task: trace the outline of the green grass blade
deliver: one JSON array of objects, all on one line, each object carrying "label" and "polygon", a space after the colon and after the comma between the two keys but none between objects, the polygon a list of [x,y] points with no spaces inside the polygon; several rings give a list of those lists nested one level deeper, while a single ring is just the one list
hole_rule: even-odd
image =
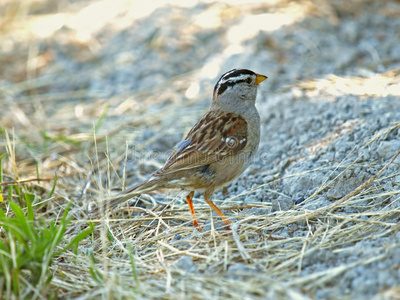
[{"label": "green grass blade", "polygon": [[39,168],[39,164],[38,161],[35,161],[36,172],[38,184],[40,184]]},{"label": "green grass blade", "polygon": [[90,227],[81,232],[72,239],[63,249],[59,251],[55,254],[56,256],[59,255],[67,250],[67,249],[72,248],[73,248],[74,254],[76,255],[79,242],[80,242],[92,233],[93,233],[94,229],[94,224],[89,223],[91,224],[89,224]]},{"label": "green grass blade", "polygon": [[94,269],[93,267],[89,267],[89,271],[91,275],[91,276],[96,283],[102,284],[103,282],[103,277],[99,271]]},{"label": "green grass blade", "polygon": [[52,189],[49,195],[49,198],[51,198],[53,194],[57,183],[57,179],[58,179],[57,173],[55,173],[54,180],[53,184]]},{"label": "green grass blade", "polygon": [[3,153],[5,154],[0,155],[0,183],[3,182],[3,173],[2,164],[2,160],[5,156],[7,154]]},{"label": "green grass blade", "polygon": [[[16,203],[12,202],[10,202],[10,206],[13,211],[15,215],[15,221],[17,221],[19,226],[24,233],[31,241],[35,241],[37,237],[37,235],[35,232],[33,223],[28,221],[25,216],[22,210]],[[12,218],[7,218],[10,219]]]},{"label": "green grass blade", "polygon": [[97,132],[101,125],[107,115],[110,105],[106,105],[100,117],[96,123],[94,129]]},{"label": "green grass blade", "polygon": [[27,206],[27,218],[29,221],[33,221],[34,219],[34,214],[32,206],[32,202],[34,201],[35,197],[36,196],[30,193],[25,193],[24,196]]},{"label": "green grass blade", "polygon": [[12,202],[13,186],[11,185],[9,185],[7,191],[8,189],[7,197],[9,202]]}]

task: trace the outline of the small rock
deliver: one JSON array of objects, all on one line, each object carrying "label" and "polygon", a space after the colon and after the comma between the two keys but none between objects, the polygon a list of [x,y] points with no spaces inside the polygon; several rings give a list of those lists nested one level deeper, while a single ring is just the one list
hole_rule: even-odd
[{"label": "small rock", "polygon": [[297,205],[303,202],[305,199],[304,197],[299,197],[295,200],[295,204]]},{"label": "small rock", "polygon": [[320,197],[318,198],[313,200],[309,202],[307,202],[301,207],[304,209],[311,210],[315,210],[319,208],[327,206],[331,204],[331,200],[330,202],[326,197]]},{"label": "small rock", "polygon": [[341,198],[357,188],[359,186],[366,180],[367,180],[369,176],[366,172],[361,172],[357,174],[353,174],[348,172],[345,172],[338,180],[334,187],[329,190],[326,195],[328,199],[332,200],[336,200]]},{"label": "small rock", "polygon": [[285,198],[283,199],[280,198],[272,200],[272,211],[285,211],[290,210],[290,209],[294,204],[294,199],[290,198]]},{"label": "small rock", "polygon": [[198,272],[198,268],[197,267],[190,256],[184,256],[178,260],[173,266],[174,268],[185,272],[186,273],[196,273]]},{"label": "small rock", "polygon": [[[384,159],[389,159],[393,157],[400,149],[400,141],[396,140],[391,140],[393,141],[382,141],[378,147],[377,152],[380,157]],[[397,158],[396,161],[400,159],[398,158]]]}]

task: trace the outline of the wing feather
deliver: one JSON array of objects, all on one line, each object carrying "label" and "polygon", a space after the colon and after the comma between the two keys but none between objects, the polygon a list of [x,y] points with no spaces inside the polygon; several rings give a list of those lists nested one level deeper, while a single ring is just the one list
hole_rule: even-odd
[{"label": "wing feather", "polygon": [[228,155],[235,154],[244,149],[247,143],[247,122],[239,115],[232,113],[225,113],[221,111],[209,111],[203,118],[198,121],[189,132],[183,141],[179,143],[163,167],[154,174],[155,175],[170,173],[182,170],[195,168],[210,164],[222,159]]}]

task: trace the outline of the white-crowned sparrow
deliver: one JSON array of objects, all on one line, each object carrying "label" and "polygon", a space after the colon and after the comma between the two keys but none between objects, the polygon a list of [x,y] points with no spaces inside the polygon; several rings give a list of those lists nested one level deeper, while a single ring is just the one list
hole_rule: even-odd
[{"label": "white-crowned sparrow", "polygon": [[[196,228],[198,224],[196,219],[192,200],[195,190],[204,191],[204,199],[229,227],[230,222],[212,201],[212,197],[215,190],[229,183],[239,176],[249,165],[258,148],[260,137],[260,119],[259,114],[255,106],[258,85],[268,77],[246,69],[234,69],[222,75],[215,86],[211,105],[208,112],[197,122],[182,141],[176,145],[174,150],[163,167],[155,172],[146,180],[122,192],[111,199],[106,200],[103,204],[103,212],[135,196],[155,190],[169,188],[173,189],[180,188],[189,192],[186,198],[190,208],[193,219],[193,224]],[[101,210],[96,208],[91,212],[95,214]]]}]

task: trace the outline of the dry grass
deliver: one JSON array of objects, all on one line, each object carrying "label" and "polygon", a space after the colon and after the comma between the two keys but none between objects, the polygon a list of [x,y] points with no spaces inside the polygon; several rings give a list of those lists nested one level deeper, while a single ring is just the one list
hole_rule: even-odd
[{"label": "dry grass", "polygon": [[[343,214],[341,208],[357,206],[359,201],[377,199],[398,198],[398,192],[382,192],[377,177],[393,161],[394,157],[371,178],[351,193],[329,206],[312,211],[306,211],[295,207],[289,211],[266,215],[250,215],[249,207],[221,206],[235,221],[231,231],[226,231],[217,218],[210,229],[199,232],[192,227],[190,214],[186,204],[177,197],[165,205],[119,209],[112,219],[90,220],[98,225],[95,234],[81,243],[77,255],[67,252],[57,258],[51,268],[54,275],[51,287],[57,289],[59,297],[93,298],[102,295],[107,298],[169,298],[175,297],[200,299],[209,298],[224,298],[241,299],[246,296],[257,298],[267,294],[274,298],[288,298],[301,299],[308,295],[313,295],[321,286],[330,285],[346,271],[360,265],[366,265],[385,258],[385,252],[366,260],[363,256],[360,260],[300,277],[304,259],[322,251],[332,253],[354,252],[353,245],[358,241],[391,235],[399,230],[398,224],[386,221],[399,214],[399,210],[383,209],[379,201],[371,201],[369,208],[361,213]],[[35,178],[35,156],[19,154],[30,151],[14,133],[6,143],[9,155],[3,160],[5,181],[2,182],[3,192],[7,186],[14,185],[32,190],[36,194],[35,213],[49,219],[57,217],[71,200],[74,204],[72,211],[75,219],[64,239],[69,240],[88,226],[87,203],[99,196],[105,197],[110,191],[103,178],[111,178],[114,166],[124,160],[124,155],[108,160],[111,154],[100,155],[107,147],[106,139],[100,139],[95,143],[89,139],[82,141],[80,151],[72,147],[66,151],[62,143],[54,141],[47,147],[52,150],[44,152],[38,165],[40,181]],[[190,257],[197,271],[191,274],[173,266],[185,256]],[[92,164],[84,163],[75,158],[94,145],[98,148]],[[195,204],[199,220],[203,221],[211,216],[209,207],[200,201]],[[52,189],[53,181],[43,169],[57,169],[58,180],[54,195],[50,199],[48,195]],[[226,273],[229,266],[242,263],[249,269],[239,270],[239,274]],[[243,194],[250,194],[257,189],[273,186],[273,182],[254,187]],[[292,229],[289,237],[275,233],[288,226]],[[54,152],[58,153],[57,159],[49,159]],[[295,235],[298,229],[308,234]],[[230,199],[226,199],[224,203],[235,203]],[[133,257],[134,267],[130,258],[130,253]],[[54,166],[44,168],[44,164]],[[256,203],[254,207],[264,206]],[[352,168],[355,162],[347,167]]]},{"label": "dry grass", "polygon": [[[355,242],[390,235],[399,231],[399,225],[389,221],[399,214],[398,209],[386,208],[379,199],[399,199],[398,192],[382,192],[379,176],[393,161],[400,152],[383,166],[370,166],[376,170],[375,175],[346,196],[328,206],[309,212],[297,206],[288,211],[257,215],[251,214],[251,207],[270,207],[268,202],[239,207],[234,205],[235,197],[225,200],[220,206],[233,221],[232,231],[224,230],[218,218],[213,219],[210,230],[197,231],[193,229],[187,204],[179,197],[168,199],[168,193],[163,203],[154,205],[151,196],[142,200],[146,205],[135,207],[122,206],[111,218],[89,221],[96,224],[96,232],[80,244],[77,255],[70,251],[63,253],[55,259],[51,267],[54,278],[49,287],[56,290],[59,298],[142,298],[235,299],[253,298],[288,299],[308,299],[321,287],[334,285],[347,270],[384,259],[386,253],[338,265],[330,269],[301,274],[304,266],[310,267],[310,258],[322,252],[331,254],[353,252]],[[2,161],[2,179],[0,186],[4,200],[1,207],[9,213],[6,196],[12,185],[35,194],[34,208],[36,217],[48,220],[57,219],[69,203],[73,203],[71,211],[74,219],[65,236],[66,242],[88,227],[88,205],[108,196],[112,188],[127,185],[129,174],[116,175],[133,151],[141,151],[154,140],[147,140],[133,150],[131,145],[127,151],[126,140],[133,140],[139,131],[148,127],[158,127],[162,136],[168,129],[160,123],[166,115],[173,119],[179,110],[187,112],[184,123],[197,119],[201,112],[187,110],[194,102],[173,102],[161,113],[154,115],[144,113],[149,107],[164,100],[157,96],[160,85],[153,89],[107,99],[91,95],[89,101],[79,103],[73,102],[89,96],[85,90],[47,94],[46,88],[53,83],[69,79],[68,75],[62,74],[39,77],[46,63],[46,56],[31,57],[24,51],[36,46],[32,44],[20,44],[21,52],[17,52],[11,57],[13,73],[8,83],[0,86],[2,97],[0,153],[8,153]],[[0,23],[4,39],[17,27],[25,12],[27,1],[16,2]],[[189,74],[183,74],[163,83],[162,87],[173,86],[176,92],[182,93],[187,89]],[[212,216],[208,206],[198,198],[195,204],[198,219],[203,222]],[[342,213],[344,207],[356,207],[364,200],[370,200],[368,208],[359,213]],[[284,178],[280,177],[273,181],[249,189],[241,195],[248,195],[259,189],[274,189],[274,183]],[[138,164],[151,169],[159,161],[145,157]],[[185,272],[185,268],[176,267],[188,257],[187,262],[193,261],[193,272]],[[310,201],[333,183],[328,180],[306,201]],[[236,273],[227,269],[239,263],[245,266]],[[287,236],[280,233],[284,226],[292,229]],[[35,298],[46,298],[45,292],[38,290]],[[41,64],[28,70],[33,58]],[[139,178],[145,175],[136,170],[132,177]],[[133,110],[135,114],[134,120],[126,115]],[[352,168],[359,163],[355,161],[343,170]],[[400,124],[396,124],[387,131],[398,129]],[[371,139],[371,143],[380,140],[378,136]],[[13,97],[24,91],[26,96]],[[36,289],[26,284],[27,291]],[[43,5],[32,1],[31,6]],[[395,290],[384,292],[390,296]],[[12,199],[18,198],[13,190]],[[394,248],[400,245],[389,245]]]}]

